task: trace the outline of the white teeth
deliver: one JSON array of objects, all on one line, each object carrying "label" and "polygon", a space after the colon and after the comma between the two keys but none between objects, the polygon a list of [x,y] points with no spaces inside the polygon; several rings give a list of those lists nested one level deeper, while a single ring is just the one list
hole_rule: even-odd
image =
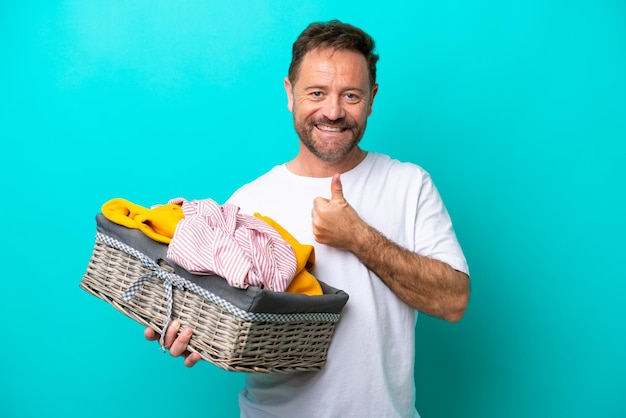
[{"label": "white teeth", "polygon": [[318,129],[328,132],[339,132],[343,131],[343,128],[337,127],[332,127],[320,125],[317,125]]}]

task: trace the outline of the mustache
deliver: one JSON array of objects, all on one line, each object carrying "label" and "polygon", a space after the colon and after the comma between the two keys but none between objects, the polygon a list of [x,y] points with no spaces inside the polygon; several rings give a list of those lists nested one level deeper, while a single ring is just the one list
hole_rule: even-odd
[{"label": "mustache", "polygon": [[332,120],[324,116],[309,120],[309,125],[325,125],[333,127],[338,127],[346,129],[353,129],[358,125],[353,121],[349,120],[345,118],[340,118]]}]

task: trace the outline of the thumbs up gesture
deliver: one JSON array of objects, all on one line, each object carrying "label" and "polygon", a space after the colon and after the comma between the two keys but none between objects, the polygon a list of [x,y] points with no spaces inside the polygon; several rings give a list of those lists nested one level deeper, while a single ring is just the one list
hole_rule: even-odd
[{"label": "thumbs up gesture", "polygon": [[312,227],[315,240],[319,243],[342,249],[350,250],[355,237],[360,230],[363,222],[357,213],[347,201],[344,197],[340,174],[335,174],[331,181],[331,198],[327,199],[322,197],[315,198],[313,203],[312,218]]}]

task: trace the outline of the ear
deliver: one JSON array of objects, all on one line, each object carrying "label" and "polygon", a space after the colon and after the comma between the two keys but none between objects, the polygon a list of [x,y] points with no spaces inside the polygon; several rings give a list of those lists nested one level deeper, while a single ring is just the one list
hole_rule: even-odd
[{"label": "ear", "polygon": [[370,116],[372,112],[372,110],[374,99],[378,91],[378,84],[374,84],[372,87],[371,94],[368,111],[368,116]]},{"label": "ear", "polygon": [[293,100],[294,102],[293,93],[293,89],[288,77],[284,77],[284,86],[287,96],[288,101],[288,105],[287,106],[290,112],[293,112]]}]

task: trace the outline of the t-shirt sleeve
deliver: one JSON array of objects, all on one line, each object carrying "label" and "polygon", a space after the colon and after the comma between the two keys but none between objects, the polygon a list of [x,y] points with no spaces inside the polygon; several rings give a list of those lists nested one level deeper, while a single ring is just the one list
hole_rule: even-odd
[{"label": "t-shirt sleeve", "polygon": [[415,223],[415,253],[445,262],[455,269],[469,274],[469,268],[453,227],[451,219],[440,195],[430,175],[426,174],[423,178],[422,185],[418,199],[418,206]]}]

